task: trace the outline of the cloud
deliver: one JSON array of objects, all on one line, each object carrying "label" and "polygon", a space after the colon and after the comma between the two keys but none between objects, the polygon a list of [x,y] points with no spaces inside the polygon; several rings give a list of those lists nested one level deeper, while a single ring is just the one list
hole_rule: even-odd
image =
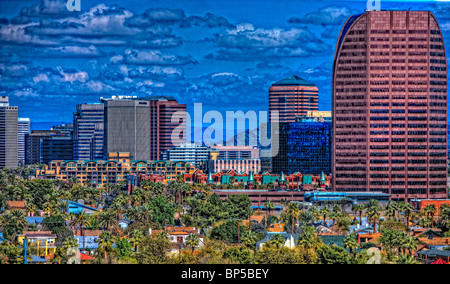
[{"label": "cloud", "polygon": [[25,76],[28,72],[28,68],[26,65],[20,64],[14,64],[10,65],[0,64],[0,74],[3,76],[10,77],[21,78]]},{"label": "cloud", "polygon": [[63,77],[61,81],[64,82],[69,82],[72,84],[76,81],[78,81],[84,83],[89,79],[89,76],[87,72],[81,71],[72,71],[66,72],[61,68],[57,68],[60,72],[60,73]]},{"label": "cloud", "polygon": [[297,28],[285,29],[279,28],[269,29],[255,28],[252,24],[246,23],[238,24],[235,29],[229,30],[223,34],[217,34],[212,41],[220,48],[216,54],[212,53],[206,56],[207,59],[230,60],[240,60],[247,61],[256,59],[260,60],[287,57],[307,57],[312,55],[325,53],[329,47],[325,42],[318,38],[306,28]]},{"label": "cloud", "polygon": [[226,18],[215,15],[211,13],[207,13],[203,16],[187,16],[183,10],[179,9],[157,8],[152,8],[147,10],[141,15],[137,15],[127,20],[126,25],[133,27],[152,27],[162,25],[184,28],[197,27],[218,28],[220,27],[231,28],[235,27]]},{"label": "cloud", "polygon": [[331,6],[330,7],[320,8],[317,11],[308,13],[301,18],[293,17],[288,20],[289,23],[298,24],[309,24],[326,26],[329,25],[343,25],[348,17],[358,12],[345,7],[341,7]]},{"label": "cloud", "polygon": [[24,89],[15,90],[9,93],[9,96],[17,97],[22,98],[34,97],[38,97],[40,95],[34,89],[30,88],[22,88]]},{"label": "cloud", "polygon": [[[124,53],[122,62],[127,64],[136,65],[185,65],[191,63],[196,63],[193,59],[188,57],[178,56],[174,54],[166,52],[162,52],[158,50],[146,50],[126,49]],[[118,58],[116,56],[114,60]]]},{"label": "cloud", "polygon": [[38,4],[34,6],[23,8],[20,13],[21,16],[26,17],[53,17],[57,18],[62,17],[69,15],[69,12],[66,7],[66,1],[60,0],[44,0]]}]

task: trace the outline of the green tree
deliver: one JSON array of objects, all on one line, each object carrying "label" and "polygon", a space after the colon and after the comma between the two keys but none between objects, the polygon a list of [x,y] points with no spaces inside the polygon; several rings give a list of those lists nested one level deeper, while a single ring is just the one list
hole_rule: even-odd
[{"label": "green tree", "polygon": [[344,248],[350,250],[350,254],[354,254],[354,253],[359,246],[358,243],[357,239],[355,234],[348,234],[344,240]]},{"label": "green tree", "polygon": [[199,247],[200,241],[199,237],[195,234],[191,234],[193,233],[189,234],[187,238],[186,239],[186,245],[190,247],[191,247],[192,253],[193,255],[195,248]]},{"label": "green tree", "polygon": [[274,234],[271,239],[270,242],[270,243],[274,245],[278,248],[282,248],[280,247],[284,246],[286,240],[282,234]]},{"label": "green tree", "polygon": [[253,257],[252,253],[250,249],[244,246],[239,246],[235,247],[232,247],[224,251],[222,258],[228,258],[241,264],[252,264],[253,262]]},{"label": "green tree", "polygon": [[129,239],[134,248],[134,252],[138,252],[138,247],[143,241],[145,236],[143,232],[139,230],[135,229],[128,235],[129,237]]},{"label": "green tree", "polygon": [[121,259],[123,259],[131,256],[133,246],[128,239],[124,238],[118,238],[116,241],[116,248],[117,256]]},{"label": "green tree", "polygon": [[152,212],[152,221],[160,224],[164,227],[166,220],[168,224],[174,224],[174,219],[175,209],[167,200],[167,199],[162,196],[158,196],[150,201],[150,205]]},{"label": "green tree", "polygon": [[167,255],[167,252],[171,246],[170,242],[167,238],[163,238],[158,236],[152,236],[145,238],[141,245],[140,249],[136,256],[139,264],[159,264],[170,263],[170,259]]},{"label": "green tree", "polygon": [[107,231],[103,231],[100,235],[98,240],[97,241],[99,246],[97,250],[102,251],[104,255],[104,260],[106,265],[108,262],[108,252],[111,252],[113,249],[114,242],[114,238],[111,233],[112,232]]},{"label": "green tree", "polygon": [[3,227],[3,237],[9,240],[14,240],[16,236],[22,234],[25,226],[27,225],[27,223],[24,212],[19,210],[9,210],[4,213],[4,214],[0,216],[0,226]]},{"label": "green tree", "polygon": [[75,228],[78,226],[81,236],[82,234],[83,240],[83,249],[85,249],[85,236],[83,228],[87,225],[89,224],[89,217],[87,213],[84,212],[86,211],[81,211],[78,213],[76,213],[72,216],[74,216],[73,220],[69,224]]}]

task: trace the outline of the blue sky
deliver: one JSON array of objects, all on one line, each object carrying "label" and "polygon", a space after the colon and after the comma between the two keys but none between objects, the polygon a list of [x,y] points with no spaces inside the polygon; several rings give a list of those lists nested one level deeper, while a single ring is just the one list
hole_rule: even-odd
[{"label": "blue sky", "polygon": [[[340,29],[349,15],[363,12],[367,1],[230,0],[129,0],[81,0],[81,12],[68,12],[65,1],[51,0],[36,1],[20,0],[0,0],[0,94],[10,96],[11,105],[18,105],[20,117],[30,117],[33,122],[71,122],[76,104],[98,102],[99,98],[115,95],[170,95],[188,105],[188,111],[192,112],[194,102],[203,102],[203,111],[214,110],[222,112],[233,110],[259,111],[268,109],[268,89],[273,82],[294,74],[313,82],[319,87],[319,109],[331,110],[331,71],[335,46]],[[450,1],[404,1],[390,2],[381,0],[381,9],[430,10],[435,14],[443,30],[447,50],[450,50]]]}]

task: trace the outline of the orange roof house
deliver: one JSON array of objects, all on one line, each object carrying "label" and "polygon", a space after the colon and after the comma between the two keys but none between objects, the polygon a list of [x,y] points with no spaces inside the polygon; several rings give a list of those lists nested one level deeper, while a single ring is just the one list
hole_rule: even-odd
[{"label": "orange roof house", "polygon": [[361,243],[365,243],[369,242],[371,243],[378,244],[379,242],[379,238],[383,235],[380,233],[374,233],[372,234],[358,234],[358,244],[361,245]]},{"label": "orange roof house", "polygon": [[[252,215],[250,218],[250,219],[251,222],[262,223],[263,219],[264,221],[265,215]],[[249,222],[249,220],[247,219],[246,219],[242,221],[242,224],[245,226],[247,226]]]},{"label": "orange roof house", "polygon": [[26,211],[26,201],[7,201],[8,208],[11,210],[21,210]]},{"label": "orange roof house", "polygon": [[274,233],[280,233],[284,232],[284,228],[285,224],[283,223],[279,223],[281,224],[271,224],[268,229],[267,232]]}]

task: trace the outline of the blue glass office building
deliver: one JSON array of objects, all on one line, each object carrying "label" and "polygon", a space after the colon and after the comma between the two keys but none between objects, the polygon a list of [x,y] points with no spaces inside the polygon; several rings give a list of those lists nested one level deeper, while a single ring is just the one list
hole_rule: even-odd
[{"label": "blue glass office building", "polygon": [[305,120],[301,122],[280,123],[279,138],[279,148],[278,155],[272,159],[272,172],[290,174],[297,172],[304,174],[320,175],[322,171],[326,174],[331,174],[331,162],[332,140],[331,141],[332,126],[332,122],[317,122]]}]

